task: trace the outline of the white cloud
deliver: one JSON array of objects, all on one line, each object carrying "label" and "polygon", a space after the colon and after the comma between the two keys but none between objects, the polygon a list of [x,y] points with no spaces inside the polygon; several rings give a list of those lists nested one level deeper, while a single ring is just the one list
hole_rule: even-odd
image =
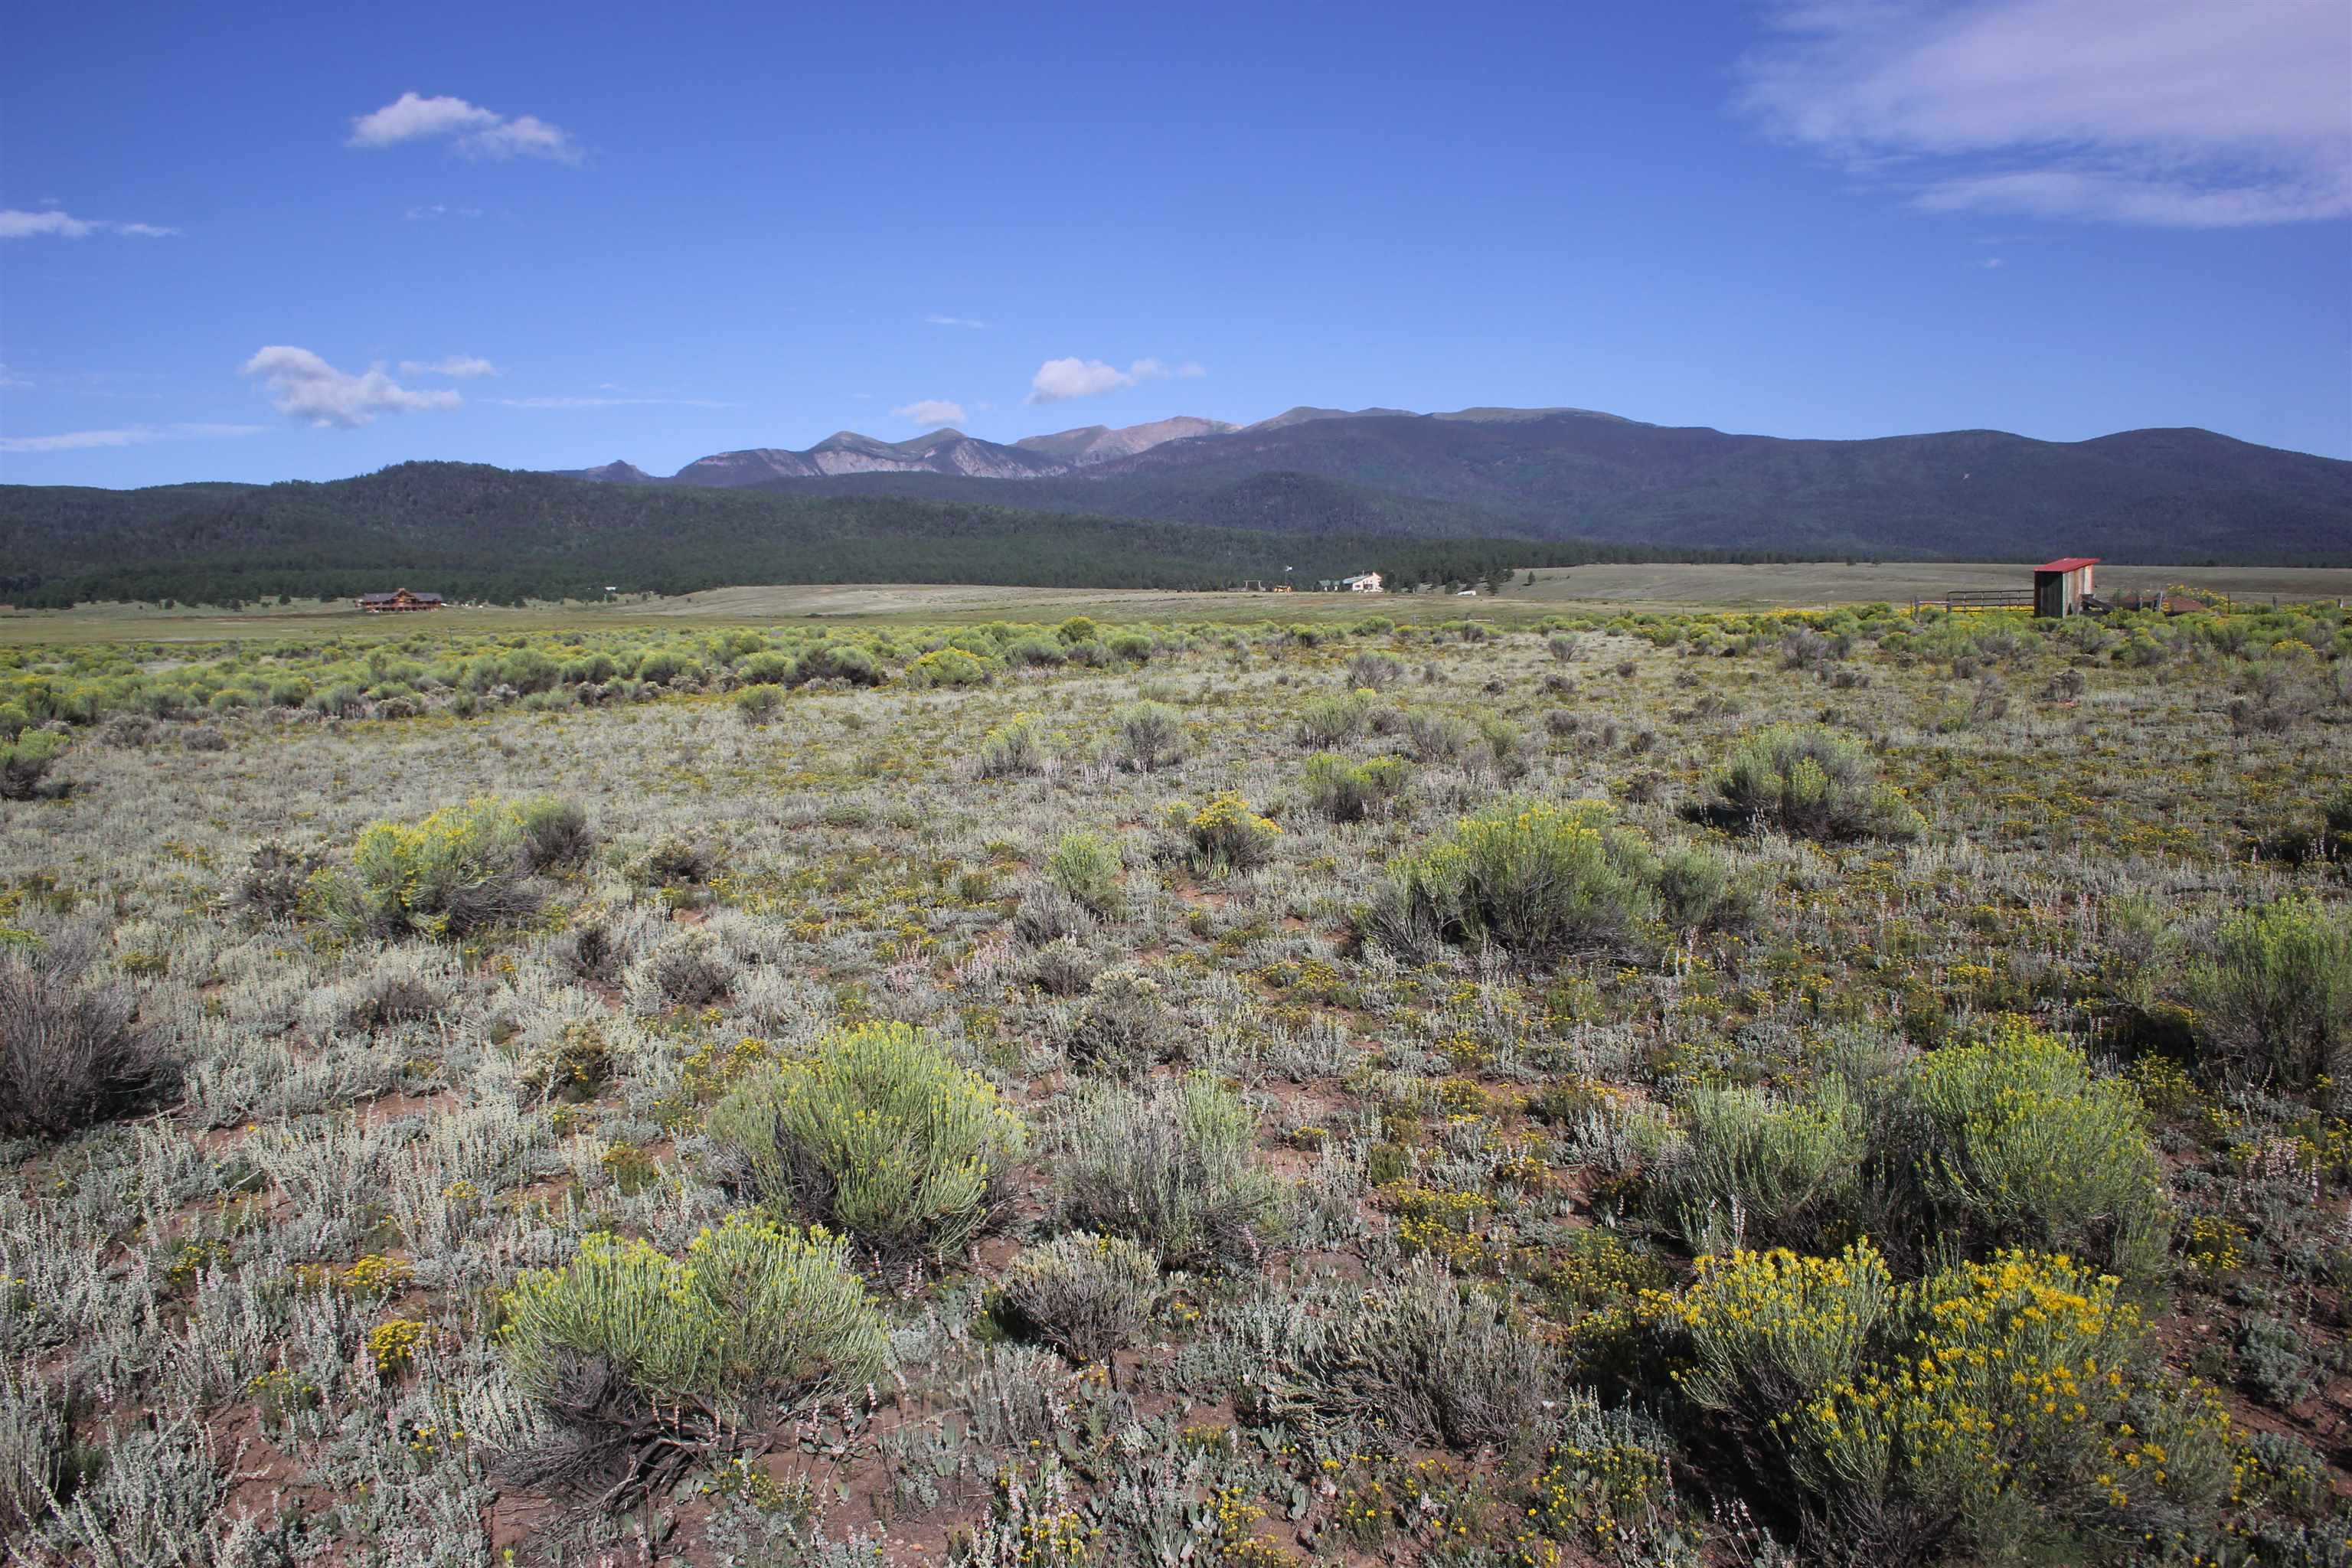
[{"label": "white cloud", "polygon": [[241,367],[241,374],[263,377],[279,411],[319,426],[357,427],[371,423],[380,414],[455,408],[463,400],[455,390],[412,391],[400,386],[377,364],[357,374],[338,370],[315,353],[303,348],[281,345],[264,347]]},{"label": "white cloud", "polygon": [[583,155],[575,140],[563,130],[532,115],[508,117],[453,96],[424,97],[411,90],[383,108],[352,119],[349,147],[380,149],[420,141],[447,141],[465,156],[502,160],[522,156],[577,164]]},{"label": "white cloud", "polygon": [[519,398],[499,398],[488,400],[500,406],[531,409],[584,409],[643,405],[667,405],[719,408],[736,406],[730,403],[704,399],[656,396],[604,396],[542,395]]},{"label": "white cloud", "polygon": [[432,221],[446,217],[478,218],[483,216],[483,208],[462,206],[453,207],[441,203],[410,206],[404,210],[404,216],[406,221]]},{"label": "white cloud", "polygon": [[1192,379],[1206,375],[1205,367],[1189,360],[1172,368],[1155,357],[1136,360],[1125,371],[1101,361],[1069,357],[1045,362],[1034,374],[1027,402],[1033,405],[1104,395],[1134,386],[1140,382],[1171,378]]},{"label": "white cloud", "polygon": [[41,436],[0,437],[0,452],[32,453],[127,447],[164,440],[229,438],[262,434],[267,427],[262,426],[222,424],[178,424],[161,426],[142,426]]},{"label": "white cloud", "polygon": [[435,362],[401,361],[399,368],[406,375],[436,375],[454,379],[496,376],[499,373],[491,362],[478,356],[451,355]]},{"label": "white cloud", "polygon": [[977,330],[985,329],[989,323],[983,321],[940,314],[928,314],[924,319],[927,323],[945,327],[958,327]]},{"label": "white cloud", "polygon": [[20,390],[32,388],[35,384],[32,381],[15,372],[4,363],[0,363],[0,389]]},{"label": "white cloud", "polygon": [[47,237],[79,239],[97,232],[140,237],[161,237],[173,236],[180,232],[173,228],[143,223],[76,218],[60,210],[28,211],[9,209],[0,210],[0,240]]},{"label": "white cloud", "polygon": [[1922,210],[2005,212],[2176,226],[2219,227],[2352,216],[2352,112],[2347,112],[2346,61],[2352,57],[2352,9],[2335,0],[1782,0],[1779,40],[1747,62],[1742,105],[1784,139],[1823,150],[1857,174],[1903,188]]},{"label": "white cloud", "polygon": [[961,405],[953,401],[936,399],[923,399],[890,410],[893,416],[922,426],[930,427],[959,425],[966,421],[966,414]]}]

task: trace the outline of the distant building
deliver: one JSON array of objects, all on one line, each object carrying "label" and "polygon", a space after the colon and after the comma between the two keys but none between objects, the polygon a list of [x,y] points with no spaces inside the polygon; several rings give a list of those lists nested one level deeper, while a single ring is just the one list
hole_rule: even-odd
[{"label": "distant building", "polygon": [[1378,594],[1383,591],[1381,574],[1375,572],[1363,574],[1341,580],[1341,585],[1348,591],[1357,593]]},{"label": "distant building", "polygon": [[2033,605],[2036,617],[2062,618],[2083,613],[2085,600],[2094,592],[2094,569],[2099,558],[2068,557],[2053,560],[2034,568]]},{"label": "distant building", "polygon": [[444,599],[439,594],[414,592],[404,587],[389,593],[373,593],[361,595],[355,604],[364,613],[394,613],[435,610],[444,606]]}]

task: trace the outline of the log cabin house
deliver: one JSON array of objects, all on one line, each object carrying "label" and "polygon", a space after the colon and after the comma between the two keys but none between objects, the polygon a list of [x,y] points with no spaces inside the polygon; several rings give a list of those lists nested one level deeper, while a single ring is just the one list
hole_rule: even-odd
[{"label": "log cabin house", "polygon": [[390,613],[433,610],[444,607],[444,599],[439,594],[414,592],[404,587],[389,593],[373,593],[361,595],[356,601],[358,607],[364,613]]}]

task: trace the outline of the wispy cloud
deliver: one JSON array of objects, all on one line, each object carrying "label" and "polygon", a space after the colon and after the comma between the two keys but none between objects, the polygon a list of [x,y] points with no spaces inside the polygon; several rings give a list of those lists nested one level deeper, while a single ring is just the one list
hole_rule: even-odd
[{"label": "wispy cloud", "polygon": [[2187,227],[2216,227],[2334,218],[2352,214],[2352,113],[2347,113],[2346,61],[2352,58],[2352,9],[2330,0],[1783,0],[1774,42],[1746,62],[1741,105],[1781,138],[1822,151],[1862,177],[1902,190],[1916,207],[1935,212],[2000,212]]},{"label": "wispy cloud", "polygon": [[962,318],[941,314],[929,314],[923,317],[926,322],[936,326],[963,328],[976,330],[985,329],[989,323],[982,320]]},{"label": "wispy cloud", "polygon": [[732,403],[707,399],[659,396],[615,396],[542,395],[519,398],[495,398],[488,401],[501,406],[540,410],[584,409],[646,405],[667,405],[709,408],[736,407]]},{"label": "wispy cloud", "polygon": [[1205,367],[1189,360],[1171,367],[1157,358],[1137,359],[1125,371],[1102,361],[1072,357],[1045,361],[1033,377],[1032,388],[1025,401],[1033,405],[1068,399],[1101,395],[1129,388],[1146,381],[1173,378],[1191,379],[1206,375]]},{"label": "wispy cloud", "polygon": [[415,142],[445,141],[465,156],[496,160],[529,157],[577,164],[583,152],[571,133],[533,115],[509,117],[454,96],[424,97],[411,90],[377,110],[353,118],[347,145],[363,149],[381,149]]},{"label": "wispy cloud", "polygon": [[162,237],[178,235],[178,229],[146,223],[77,218],[58,209],[35,211],[0,209],[0,240],[47,237],[79,239],[93,234],[109,234],[137,237]]},{"label": "wispy cloud", "polygon": [[140,426],[38,436],[0,437],[0,452],[32,453],[129,447],[160,441],[231,438],[264,434],[267,426],[226,424],[175,424],[157,426]]},{"label": "wispy cloud", "polygon": [[961,405],[953,401],[936,399],[923,399],[890,410],[893,416],[921,426],[931,427],[959,425],[966,421],[966,413]]},{"label": "wispy cloud", "polygon": [[278,411],[318,426],[358,427],[372,423],[377,415],[452,408],[461,405],[462,398],[454,389],[415,391],[402,387],[378,364],[359,374],[338,370],[316,353],[299,347],[279,345],[262,348],[240,368],[243,375],[262,377]]},{"label": "wispy cloud", "polygon": [[1979,264],[1981,268],[1990,270],[2003,268],[2007,264],[2005,258],[1999,257],[1989,257],[1981,259]]},{"label": "wispy cloud", "polygon": [[451,355],[434,362],[401,361],[399,368],[406,375],[433,375],[454,379],[464,379],[496,376],[499,373],[492,363],[483,358],[462,355]]},{"label": "wispy cloud", "polygon": [[408,221],[435,221],[447,217],[472,219],[483,216],[483,209],[470,206],[452,206],[443,204],[430,204],[410,206],[404,211],[404,218]]},{"label": "wispy cloud", "polygon": [[29,390],[36,384],[29,379],[13,371],[5,363],[0,363],[0,390]]}]

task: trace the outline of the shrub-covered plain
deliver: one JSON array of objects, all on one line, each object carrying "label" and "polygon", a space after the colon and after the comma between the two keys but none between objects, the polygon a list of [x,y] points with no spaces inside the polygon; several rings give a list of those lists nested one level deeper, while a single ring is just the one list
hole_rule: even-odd
[{"label": "shrub-covered plain", "polygon": [[2347,1542],[2352,1019],[2352,630],[2335,606],[2039,625],[2005,614],[1513,615],[1507,599],[1477,617],[1210,625],[821,625],[482,634],[399,625],[253,644],[0,648],[0,1553],[31,1564],[1075,1563],[1603,1564],[2341,1563]]}]

